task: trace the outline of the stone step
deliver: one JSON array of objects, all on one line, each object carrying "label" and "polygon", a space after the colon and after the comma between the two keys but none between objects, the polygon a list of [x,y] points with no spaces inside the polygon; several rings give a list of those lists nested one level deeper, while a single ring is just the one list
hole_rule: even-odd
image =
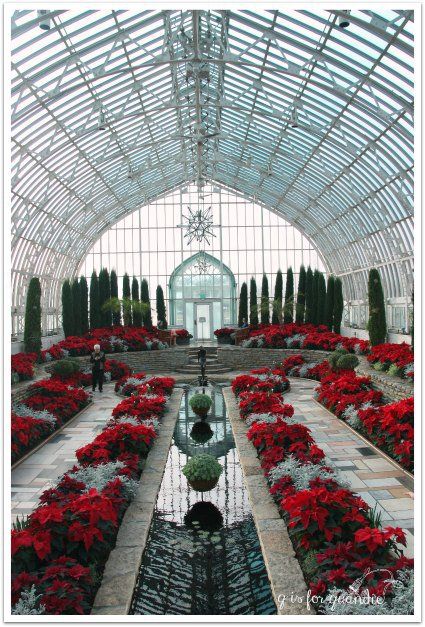
[{"label": "stone step", "polygon": [[[212,366],[206,370],[206,375],[226,373],[231,371],[231,368],[221,365],[215,365],[217,366]],[[190,365],[189,365],[176,368],[175,371],[179,373],[183,373],[187,374],[194,375],[200,374],[200,370],[199,367],[195,368],[190,368]]]}]

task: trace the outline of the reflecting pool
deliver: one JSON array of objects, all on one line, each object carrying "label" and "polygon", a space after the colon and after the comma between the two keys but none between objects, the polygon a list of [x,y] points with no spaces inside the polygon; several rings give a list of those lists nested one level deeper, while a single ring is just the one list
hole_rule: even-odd
[{"label": "reflecting pool", "polygon": [[[207,387],[205,392],[212,397],[213,404],[207,419],[200,425],[200,420],[190,409],[189,398],[200,389],[192,388],[185,391],[174,433],[148,539],[133,598],[131,614],[182,615],[256,614],[261,615],[277,614],[274,603],[233,437],[220,387]],[[204,493],[193,491],[181,471],[189,457],[200,452],[212,454],[220,462],[224,469],[217,485],[213,490]]]}]

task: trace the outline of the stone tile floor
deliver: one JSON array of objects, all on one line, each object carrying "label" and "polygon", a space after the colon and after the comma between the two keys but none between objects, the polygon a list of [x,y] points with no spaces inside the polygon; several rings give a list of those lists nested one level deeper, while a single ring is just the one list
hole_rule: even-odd
[{"label": "stone tile floor", "polygon": [[119,403],[119,398],[114,394],[114,384],[106,384],[102,393],[96,391],[93,396],[93,404],[83,411],[79,417],[61,432],[23,462],[11,474],[11,495],[12,521],[16,520],[17,516],[21,517],[29,514],[37,506],[39,497],[43,491],[55,483],[59,477],[76,463],[75,451],[79,448],[93,439],[102,428],[111,415],[111,410]]},{"label": "stone tile floor", "polygon": [[313,394],[317,383],[311,380],[291,378],[291,389],[285,396],[285,400],[294,406],[294,417],[309,427],[317,443],[338,468],[344,478],[359,495],[373,508],[380,512],[383,525],[398,526],[402,527],[406,533],[407,545],[403,552],[409,557],[413,557],[414,511],[413,488],[413,479],[362,439],[352,432],[343,422],[313,400]]}]

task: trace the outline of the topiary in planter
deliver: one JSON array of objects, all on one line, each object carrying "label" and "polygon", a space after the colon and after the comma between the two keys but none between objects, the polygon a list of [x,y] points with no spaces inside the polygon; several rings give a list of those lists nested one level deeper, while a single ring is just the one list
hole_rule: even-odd
[{"label": "topiary in planter", "polygon": [[192,488],[198,491],[209,491],[215,487],[223,470],[222,466],[219,463],[212,455],[205,453],[201,453],[190,458],[182,470]]},{"label": "topiary in planter", "polygon": [[212,405],[212,401],[211,397],[205,394],[200,394],[198,393],[191,397],[189,404],[194,413],[200,416],[206,416]]},{"label": "topiary in planter", "polygon": [[210,426],[207,422],[199,421],[194,424],[192,429],[190,433],[190,437],[196,442],[200,444],[204,444],[213,436],[213,432]]},{"label": "topiary in planter", "polygon": [[336,364],[337,368],[341,370],[353,370],[359,365],[359,361],[356,355],[351,354],[347,354],[339,357],[339,358]]}]

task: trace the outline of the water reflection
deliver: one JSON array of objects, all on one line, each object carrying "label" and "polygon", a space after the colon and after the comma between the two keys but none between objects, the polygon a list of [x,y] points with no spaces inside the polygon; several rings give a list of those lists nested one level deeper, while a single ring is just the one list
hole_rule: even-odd
[{"label": "water reflection", "polygon": [[[238,457],[230,425],[227,419],[223,397],[219,386],[206,389],[212,398],[213,404],[207,420],[203,421],[213,431],[207,441],[196,437],[198,429],[207,433],[206,427],[199,427],[200,419],[190,410],[189,399],[197,391],[194,387],[184,394],[162,482],[133,600],[131,614],[194,614],[276,614],[276,608],[272,597]],[[205,451],[215,456],[224,468],[216,488],[206,493],[194,492],[181,471],[189,456]]]}]

